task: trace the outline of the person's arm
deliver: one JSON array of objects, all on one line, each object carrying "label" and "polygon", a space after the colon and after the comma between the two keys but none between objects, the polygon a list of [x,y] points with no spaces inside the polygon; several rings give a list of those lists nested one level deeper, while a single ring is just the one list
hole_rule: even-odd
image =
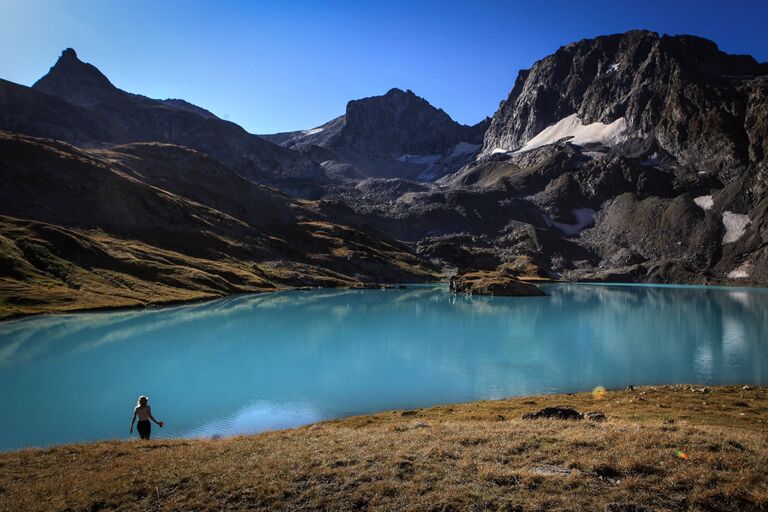
[{"label": "person's arm", "polygon": [[134,425],[137,415],[137,411],[138,410],[134,409],[134,413],[131,422],[130,431],[132,434]]},{"label": "person's arm", "polygon": [[162,427],[161,423],[157,420],[154,417],[151,412],[151,408],[150,407],[149,414],[149,418],[157,424],[157,425]]}]

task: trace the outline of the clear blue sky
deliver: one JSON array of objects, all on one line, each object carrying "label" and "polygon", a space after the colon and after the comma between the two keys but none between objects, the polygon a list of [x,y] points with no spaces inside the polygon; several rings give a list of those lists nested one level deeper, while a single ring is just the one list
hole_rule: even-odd
[{"label": "clear blue sky", "polygon": [[0,0],[0,77],[29,86],[45,73],[65,47],[74,47],[81,59],[99,67],[119,88],[157,98],[183,98],[244,126],[250,132],[265,133],[314,127],[344,112],[347,100],[385,93],[391,87],[409,88],[461,122],[472,124],[493,113],[510,89],[518,71],[573,40],[641,28],[672,34],[688,33],[710,38],[729,53],[749,53],[760,61],[768,61],[768,1],[627,1],[426,1],[412,0],[348,1],[157,1]]}]

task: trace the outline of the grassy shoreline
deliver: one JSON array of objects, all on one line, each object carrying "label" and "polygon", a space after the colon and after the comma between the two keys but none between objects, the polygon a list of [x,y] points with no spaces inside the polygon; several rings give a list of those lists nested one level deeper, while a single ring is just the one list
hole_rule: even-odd
[{"label": "grassy shoreline", "polygon": [[[0,307],[0,323],[27,318],[52,315],[124,311],[147,310],[195,304],[246,295],[318,289],[317,287],[297,286],[286,286],[272,289],[232,293],[214,294],[202,292],[199,296],[194,296],[190,298],[180,298],[162,299],[145,302],[137,302],[129,304],[115,305],[79,306],[75,305],[69,306],[59,306],[48,308],[9,312]],[[319,289],[346,289],[350,290],[367,289],[365,285],[355,286],[329,286],[319,287]],[[440,280],[421,283],[408,283],[405,285],[440,284],[445,282]],[[381,284],[385,286],[392,286],[389,284]]]},{"label": "grassy shoreline", "polygon": [[[0,510],[572,510],[766,510],[768,506],[768,387],[642,386],[631,391],[611,391],[600,401],[590,393],[545,395],[431,407],[410,411],[391,411],[324,422],[300,428],[215,440],[111,441],[0,453]],[[600,410],[608,417],[605,421],[521,420],[522,414],[557,405],[573,407],[581,412]],[[688,459],[676,457],[677,450],[687,453]]]}]

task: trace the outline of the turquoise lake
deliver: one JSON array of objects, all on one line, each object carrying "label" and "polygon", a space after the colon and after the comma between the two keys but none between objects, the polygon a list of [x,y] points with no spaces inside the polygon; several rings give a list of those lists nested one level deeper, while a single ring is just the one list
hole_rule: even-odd
[{"label": "turquoise lake", "polygon": [[210,302],[164,309],[47,316],[0,323],[0,379],[6,416],[0,434],[0,450],[130,436],[128,429],[137,395],[148,394],[155,416],[167,424],[163,429],[153,426],[153,437],[189,437],[229,435],[295,426],[325,419],[378,411],[528,394],[590,390],[599,384],[609,388],[661,383],[768,384],[768,291],[761,289],[572,284],[544,284],[548,297],[472,297],[451,295],[445,286],[411,286],[401,290],[316,290],[240,296]]}]

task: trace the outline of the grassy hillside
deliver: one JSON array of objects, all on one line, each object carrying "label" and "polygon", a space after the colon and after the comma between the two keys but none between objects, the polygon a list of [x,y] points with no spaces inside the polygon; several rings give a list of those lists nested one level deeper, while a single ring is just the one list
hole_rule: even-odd
[{"label": "grassy hillside", "polygon": [[[768,509],[768,388],[665,386],[608,393],[602,400],[590,394],[552,395],[379,413],[253,436],[213,440],[114,441],[29,450],[0,454],[0,509],[7,510],[505,510],[509,511],[604,510],[610,511],[673,510],[730,511]],[[522,414],[553,405],[567,405],[583,412],[597,410],[606,413],[606,421],[521,420]]]},{"label": "grassy hillside", "polygon": [[151,143],[126,145],[104,150],[84,150],[60,142],[0,132],[0,295],[0,319],[34,313],[160,304],[216,297],[234,293],[265,291],[295,286],[350,286],[364,282],[418,282],[436,278],[436,270],[406,247],[364,225],[350,211],[341,222],[323,212],[323,203],[296,200],[269,188],[250,182],[202,153],[174,145]]}]

